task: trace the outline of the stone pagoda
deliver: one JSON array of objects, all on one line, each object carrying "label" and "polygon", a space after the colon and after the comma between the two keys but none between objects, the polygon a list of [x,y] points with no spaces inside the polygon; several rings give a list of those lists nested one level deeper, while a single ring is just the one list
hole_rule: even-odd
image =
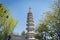
[{"label": "stone pagoda", "polygon": [[27,33],[26,32],[27,36],[27,40],[36,40],[34,37],[35,34],[34,29],[34,24],[33,15],[30,7],[29,10],[27,17],[27,29],[26,27]]}]

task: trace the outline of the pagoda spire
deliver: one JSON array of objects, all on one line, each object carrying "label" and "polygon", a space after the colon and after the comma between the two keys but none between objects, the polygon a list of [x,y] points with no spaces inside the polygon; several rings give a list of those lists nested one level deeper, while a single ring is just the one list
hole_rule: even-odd
[{"label": "pagoda spire", "polygon": [[32,13],[31,8],[30,6],[29,9],[29,13]]}]

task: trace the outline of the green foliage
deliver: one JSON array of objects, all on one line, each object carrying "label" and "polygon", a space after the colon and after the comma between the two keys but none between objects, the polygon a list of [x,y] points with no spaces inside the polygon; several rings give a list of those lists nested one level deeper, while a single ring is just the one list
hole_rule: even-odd
[{"label": "green foliage", "polygon": [[17,21],[12,17],[11,16],[9,10],[1,4],[0,5],[0,40],[7,40],[7,36],[13,31],[17,23]]},{"label": "green foliage", "polygon": [[25,36],[25,31],[24,31],[20,34],[23,36]]},{"label": "green foliage", "polygon": [[36,33],[35,38],[39,40],[43,40],[42,35],[37,34]]},{"label": "green foliage", "polygon": [[39,40],[43,40],[43,34],[41,33],[46,32],[47,34],[49,30],[48,26],[42,23],[41,25],[40,23],[36,30],[37,34],[36,33],[35,38],[37,38]]},{"label": "green foliage", "polygon": [[[53,7],[52,11],[45,12],[45,14],[46,14],[44,19],[42,19],[42,21],[39,25],[36,30],[37,30],[37,34],[39,34],[35,37],[37,38],[40,40],[39,38],[41,38],[39,37],[42,36],[41,40],[43,37],[41,34],[43,33],[41,32],[45,32],[49,34],[52,38],[52,40],[58,40],[58,39],[55,33],[58,33],[56,32],[60,33],[60,1],[58,0],[55,2],[57,3],[53,5]],[[38,35],[39,35],[40,36],[38,36]]]},{"label": "green foliage", "polygon": [[47,26],[48,25],[42,24],[39,25],[37,30],[39,31],[37,32],[44,32],[42,31],[49,32],[46,30],[49,30]]}]

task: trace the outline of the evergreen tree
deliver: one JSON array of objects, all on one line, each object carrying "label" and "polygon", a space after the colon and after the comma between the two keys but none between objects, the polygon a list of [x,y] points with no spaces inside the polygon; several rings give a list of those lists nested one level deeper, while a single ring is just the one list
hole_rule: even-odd
[{"label": "evergreen tree", "polygon": [[24,30],[21,34],[23,36],[25,36],[26,35]]}]

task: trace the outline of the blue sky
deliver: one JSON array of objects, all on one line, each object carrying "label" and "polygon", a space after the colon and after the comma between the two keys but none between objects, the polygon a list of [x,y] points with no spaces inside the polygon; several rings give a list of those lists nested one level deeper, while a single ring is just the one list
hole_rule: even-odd
[{"label": "blue sky", "polygon": [[52,3],[53,5],[54,0],[0,0],[0,4],[1,3],[10,10],[11,13],[13,17],[19,21],[17,25],[14,30],[15,35],[16,34],[20,34],[22,31],[26,31],[26,29],[27,25],[26,27],[27,14],[29,10],[29,6],[30,7],[32,8],[32,12],[34,17],[35,24],[34,22],[35,26],[36,27],[38,23],[39,23],[41,19],[43,19],[44,14],[42,14],[46,11],[49,11],[51,8]]}]

